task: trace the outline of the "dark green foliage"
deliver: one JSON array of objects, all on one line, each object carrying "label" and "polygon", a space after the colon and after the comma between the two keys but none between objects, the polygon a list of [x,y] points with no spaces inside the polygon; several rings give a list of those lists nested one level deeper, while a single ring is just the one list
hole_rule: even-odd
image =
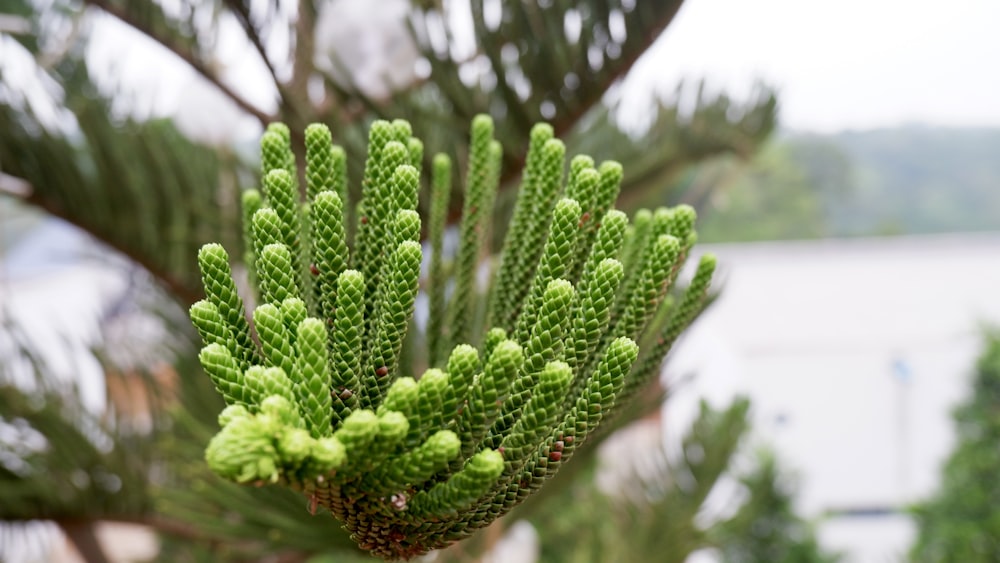
[{"label": "dark green foliage", "polygon": [[754,563],[765,561],[780,563],[834,563],[840,560],[840,556],[826,552],[819,545],[811,526],[794,512],[793,493],[789,484],[792,480],[780,467],[773,453],[763,450],[756,457],[754,469],[739,479],[749,496],[734,516],[716,526],[709,535],[725,563]]},{"label": "dark green foliage", "polygon": [[[698,417],[683,436],[680,452],[668,456],[659,432],[652,432],[653,443],[642,443],[643,450],[631,456],[636,462],[643,457],[653,460],[643,466],[652,469],[640,472],[637,464],[616,464],[617,473],[612,473],[614,491],[602,492],[596,485],[568,488],[546,505],[539,507],[531,519],[534,524],[548,532],[542,538],[542,560],[556,562],[655,561],[666,563],[683,563],[692,552],[712,545],[709,534],[697,525],[695,519],[720,477],[728,468],[748,427],[748,400],[738,399],[726,409],[715,409],[702,402]],[[578,479],[593,482],[596,465]]]},{"label": "dark green foliage", "polygon": [[7,103],[0,103],[0,167],[4,174],[27,181],[26,202],[79,226],[142,264],[183,301],[193,304],[201,295],[197,264],[193,258],[198,248],[209,240],[219,241],[232,250],[240,249],[238,195],[236,191],[220,192],[207,188],[234,181],[240,167],[209,148],[185,138],[170,121],[159,121],[118,123],[109,117],[107,103],[99,98],[76,99],[72,109],[81,131],[74,139],[45,128],[34,114],[23,113]]},{"label": "dark green foliage", "polygon": [[970,397],[954,413],[957,441],[955,448],[944,466],[940,488],[934,497],[914,508],[913,513],[918,525],[918,535],[911,555],[916,562],[992,562],[1000,550],[1000,516],[997,481],[1000,469],[1000,418],[996,415],[1000,407],[1000,335],[992,331],[984,339],[984,350],[977,364]]},{"label": "dark green foliage", "polygon": [[[564,489],[527,517],[541,532],[541,560],[557,563],[598,563],[608,561],[650,561],[683,563],[695,551],[706,549],[728,563],[833,563],[839,557],[825,553],[818,545],[810,526],[794,513],[787,479],[772,455],[764,451],[756,458],[753,470],[739,478],[744,490],[735,515],[723,520],[706,518],[706,500],[735,459],[748,429],[748,401],[739,398],[726,409],[715,409],[702,402],[698,417],[684,435],[679,452],[668,451],[659,431],[623,437],[622,443],[640,446],[613,463],[600,464],[592,461],[577,481],[589,484]],[[647,424],[659,424],[659,419],[649,419]],[[595,478],[600,471],[602,486]]]}]

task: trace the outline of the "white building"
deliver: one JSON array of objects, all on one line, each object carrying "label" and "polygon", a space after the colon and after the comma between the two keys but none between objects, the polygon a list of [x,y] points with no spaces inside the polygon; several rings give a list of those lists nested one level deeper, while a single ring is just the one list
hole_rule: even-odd
[{"label": "white building", "polygon": [[981,344],[980,326],[1000,323],[1000,233],[866,239],[714,245],[702,245],[700,251],[718,254],[723,295],[690,332],[668,367],[668,380],[694,374],[692,382],[682,387],[664,412],[668,434],[681,433],[691,418],[699,396],[721,407],[736,393],[751,397],[756,440],[774,446],[785,466],[798,472],[800,511],[808,517],[819,517],[830,511],[841,513],[820,519],[819,536],[824,546],[846,552],[849,562],[902,561],[916,531],[907,516],[882,514],[882,510],[904,508],[932,492],[938,481],[939,469],[954,445],[950,411],[964,397]]}]

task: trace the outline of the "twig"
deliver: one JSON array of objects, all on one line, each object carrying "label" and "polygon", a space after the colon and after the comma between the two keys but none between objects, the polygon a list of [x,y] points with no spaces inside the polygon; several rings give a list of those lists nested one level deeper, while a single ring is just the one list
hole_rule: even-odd
[{"label": "twig", "polygon": [[21,181],[27,188],[27,192],[21,199],[51,215],[73,224],[87,231],[107,245],[118,251],[150,272],[154,277],[162,282],[168,291],[174,295],[185,304],[193,303],[204,296],[199,286],[193,286],[169,271],[152,262],[146,257],[134,252],[119,241],[111,237],[103,236],[97,232],[89,225],[80,221],[78,217],[73,217],[66,213],[59,207],[40,195],[29,183],[19,178],[9,177]]},{"label": "twig", "polygon": [[113,5],[106,0],[83,0],[88,4],[94,6],[146,35],[160,44],[182,60],[216,87],[242,109],[253,116],[264,125],[274,120],[274,117],[261,110],[239,95],[231,88],[222,82],[220,78],[213,72],[193,53],[168,37],[157,35],[154,31],[135,19],[129,12]]},{"label": "twig", "polygon": [[245,5],[238,0],[225,0],[225,3],[237,17],[237,19],[243,27],[248,39],[254,47],[267,68],[276,85],[280,85],[281,83],[277,76],[276,70],[272,62],[268,56],[261,40],[260,32],[254,25],[250,18],[250,14]]},{"label": "twig", "polygon": [[57,522],[67,538],[73,545],[83,560],[89,563],[111,563],[103,550],[101,544],[96,535],[94,528],[95,522],[83,520],[78,521],[61,521]]}]

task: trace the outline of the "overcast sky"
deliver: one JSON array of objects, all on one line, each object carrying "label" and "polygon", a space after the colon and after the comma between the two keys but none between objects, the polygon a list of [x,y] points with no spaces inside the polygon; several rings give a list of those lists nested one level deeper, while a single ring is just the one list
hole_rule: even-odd
[{"label": "overcast sky", "polygon": [[708,77],[712,83],[739,92],[759,78],[779,89],[782,125],[789,128],[831,131],[846,128],[870,128],[917,122],[941,125],[979,125],[1000,126],[1000,0],[953,0],[949,2],[922,0],[687,0],[669,28],[636,69],[643,82],[673,85],[680,78]]},{"label": "overcast sky", "polygon": [[[740,100],[758,80],[778,89],[781,125],[788,129],[826,131],[888,127],[911,123],[953,126],[1000,126],[1000,0],[953,0],[947,3],[924,0],[687,0],[673,23],[636,66],[626,91],[634,96],[655,87],[670,93],[679,80],[707,79],[710,87],[724,88]],[[137,99],[148,99],[155,107],[188,106],[179,118],[203,129],[205,123],[218,123],[223,114],[238,115],[238,111],[213,96],[209,86],[197,83],[190,69],[150,63],[148,41],[129,29],[95,38],[95,50],[109,59],[117,70],[146,83]],[[222,41],[222,57],[230,77],[247,99],[265,106],[273,100],[273,91],[245,41]],[[136,48],[123,58],[120,46],[123,40]],[[337,9],[343,20],[358,10]],[[250,138],[258,133],[252,119],[240,121],[251,125]],[[352,25],[370,24],[371,13],[363,12],[364,20]],[[162,83],[150,89],[149,81]]]}]

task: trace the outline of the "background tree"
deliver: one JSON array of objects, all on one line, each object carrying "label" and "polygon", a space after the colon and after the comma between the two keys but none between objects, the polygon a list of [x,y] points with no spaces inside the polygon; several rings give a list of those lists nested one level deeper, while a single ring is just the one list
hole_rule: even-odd
[{"label": "background tree", "polygon": [[[186,304],[200,297],[192,252],[210,239],[227,243],[238,231],[237,188],[251,183],[253,175],[233,177],[232,168],[242,169],[229,150],[182,141],[171,127],[124,118],[113,93],[99,87],[86,62],[88,31],[99,23],[94,14],[106,13],[147,36],[197,73],[261,126],[276,120],[289,124],[299,156],[304,149],[301,133],[310,122],[326,122],[347,150],[354,181],[361,170],[367,126],[373,118],[405,118],[425,140],[427,156],[439,151],[464,154],[466,124],[478,113],[490,113],[498,124],[496,135],[505,148],[501,186],[510,187],[520,168],[532,124],[547,120],[567,143],[567,154],[589,153],[597,160],[614,157],[627,169],[623,193],[668,191],[673,175],[696,162],[720,154],[751,155],[775,127],[776,100],[766,87],[743,104],[699,90],[696,107],[685,115],[673,99],[653,102],[645,131],[624,132],[613,117],[616,110],[601,103],[609,87],[619,82],[674,17],[681,1],[623,3],[601,0],[578,3],[470,2],[471,21],[460,20],[466,3],[394,2],[402,15],[368,31],[399,43],[401,64],[376,66],[374,85],[357,84],[363,61],[341,60],[337,51],[348,43],[317,44],[327,33],[323,22],[358,11],[360,4],[343,1],[184,1],[167,8],[152,0],[4,0],[4,12],[21,15],[6,35],[20,46],[7,46],[29,69],[3,67],[5,90],[0,107],[0,169],[18,181],[24,200],[80,226],[144,265]],[[270,78],[270,84],[230,84],[214,50],[235,21]],[[274,108],[259,108],[239,92],[252,89],[273,91]],[[456,27],[471,26],[474,35],[461,41],[454,37]],[[457,220],[461,202],[454,198],[449,217]],[[508,208],[513,198],[500,196],[499,208]]]},{"label": "background tree", "polygon": [[709,532],[712,541],[725,563],[753,563],[761,561],[769,561],[787,563],[832,563],[840,559],[839,555],[827,552],[821,548],[810,524],[796,514],[793,503],[794,489],[788,472],[782,469],[774,453],[767,450],[761,450],[756,455],[753,468],[739,479],[749,497],[734,515]]},{"label": "background tree", "polygon": [[[542,560],[576,562],[623,561],[646,561],[683,562],[693,552],[710,545],[706,534],[695,521],[710,493],[729,468],[748,429],[748,400],[739,399],[726,408],[716,409],[703,402],[696,418],[683,436],[676,452],[666,452],[658,419],[645,420],[647,433],[623,442],[628,446],[616,448],[617,457],[628,456],[626,462],[613,466],[595,459],[576,482],[591,482],[591,486],[564,488],[559,500],[551,499],[529,518],[541,532]],[[641,456],[626,450],[641,447]]]},{"label": "background tree", "polygon": [[[630,427],[633,436],[608,446],[605,457],[595,457],[573,482],[577,486],[565,488],[528,517],[540,532],[541,560],[580,563],[610,561],[648,561],[683,562],[695,551],[709,550],[728,563],[772,561],[794,563],[837,561],[837,556],[822,551],[809,525],[795,514],[786,476],[771,453],[762,451],[751,457],[749,471],[736,472],[750,428],[748,400],[739,398],[725,408],[715,408],[702,401],[696,418],[675,447],[665,446],[658,418],[649,418]],[[724,494],[707,502],[714,490]],[[739,488],[726,482],[739,477]],[[578,486],[587,481],[592,486]]]},{"label": "background tree", "polygon": [[1000,419],[997,415],[1000,404],[1000,335],[991,331],[984,339],[984,350],[977,364],[970,397],[954,411],[957,445],[944,466],[940,490],[930,499],[914,508],[918,532],[911,554],[915,561],[993,561],[1000,550],[1000,513],[997,509],[998,498],[997,475],[1000,470]]},{"label": "background tree", "polygon": [[[828,235],[832,229],[821,194],[817,189],[817,184],[824,176],[801,165],[796,152],[798,146],[772,143],[757,153],[751,161],[743,162],[731,157],[716,159],[699,167],[690,180],[689,192],[705,192],[707,213],[698,230],[703,240],[713,242],[727,241],[782,240],[819,238]],[[712,189],[721,183],[727,185],[725,190]]]},{"label": "background tree", "polygon": [[[329,43],[331,24],[363,3],[307,1],[220,1],[166,3],[117,0],[3,0],[3,47],[11,63],[0,65],[0,191],[79,226],[148,271],[133,283],[137,294],[159,291],[166,301],[187,305],[201,296],[195,261],[197,247],[210,239],[238,249],[241,237],[239,202],[241,188],[253,186],[255,161],[224,141],[211,144],[185,135],[171,119],[148,119],[88,67],[88,46],[94,32],[110,16],[148,37],[208,83],[260,126],[279,119],[292,125],[294,148],[302,155],[304,125],[316,120],[328,123],[347,150],[353,186],[358,188],[367,125],[377,117],[406,118],[426,141],[426,157],[441,149],[464,161],[467,123],[479,111],[493,114],[505,151],[501,187],[513,187],[527,148],[528,130],[535,121],[548,121],[567,142],[569,155],[583,152],[624,162],[626,194],[660,194],[663,202],[683,202],[684,193],[670,191],[675,179],[696,163],[721,154],[751,155],[774,128],[776,102],[766,87],[742,104],[700,90],[694,110],[679,112],[675,99],[656,99],[646,129],[625,132],[617,123],[615,102],[601,102],[674,17],[681,2],[470,2],[471,20],[461,21],[465,3],[396,2],[400,17],[381,21],[371,30],[387,44],[403,45],[373,79],[358,59],[337,55],[350,49],[351,37]],[[2,424],[25,425],[44,435],[49,447],[12,457],[30,463],[1,473],[0,519],[11,521],[44,518],[82,528],[79,545],[90,560],[101,560],[100,549],[86,541],[89,525],[98,520],[140,521],[166,533],[169,553],[231,558],[275,552],[292,559],[350,544],[326,520],[310,519],[297,498],[279,491],[246,489],[224,485],[203,468],[202,447],[213,431],[220,403],[195,363],[192,330],[167,306],[159,316],[176,341],[169,355],[175,396],[151,403],[152,430],[129,430],[120,401],[101,417],[80,410],[77,391],[44,387],[44,393],[27,397],[17,375],[6,376]],[[236,28],[270,78],[268,85],[234,83],[216,49]],[[115,476],[121,484],[109,490],[86,483],[71,494],[40,485],[43,478],[68,462]],[[154,379],[150,364],[127,371],[108,353],[99,354],[108,372],[130,372],[123,380],[154,398],[165,384]],[[28,347],[17,348],[43,381],[47,370]],[[99,434],[109,441],[82,457],[71,453]],[[268,89],[274,103],[257,105],[245,93]],[[498,226],[512,201],[508,189],[498,196]],[[262,501],[274,508],[266,512],[239,509]],[[453,196],[449,218],[458,219],[462,201]],[[109,337],[108,349],[130,346]],[[81,435],[77,429],[91,427],[98,433]],[[472,29],[462,40],[456,30]]]}]

